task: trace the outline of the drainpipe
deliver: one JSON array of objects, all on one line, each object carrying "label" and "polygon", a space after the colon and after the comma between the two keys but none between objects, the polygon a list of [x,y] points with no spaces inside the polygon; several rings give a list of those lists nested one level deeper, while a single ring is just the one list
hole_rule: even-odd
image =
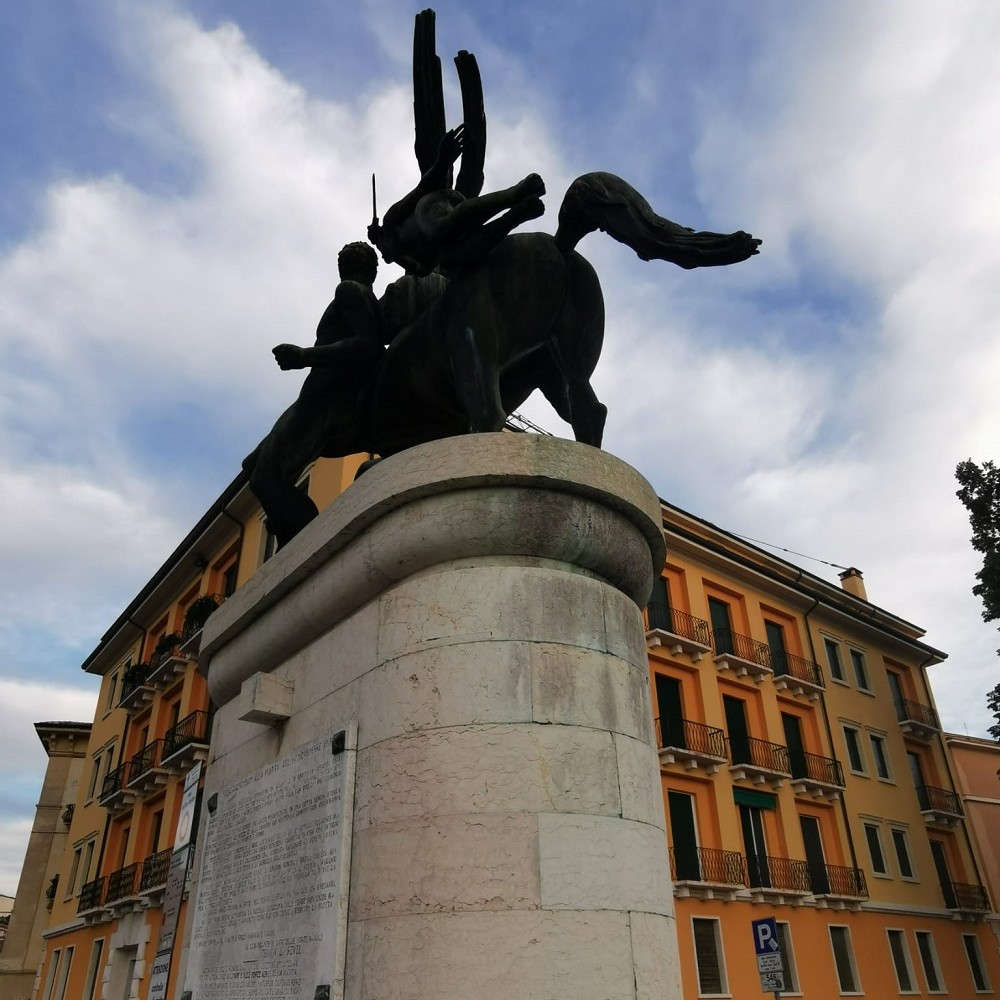
[{"label": "drainpipe", "polygon": [[[847,844],[853,868],[860,870],[854,841],[851,829],[850,818],[847,808],[845,794],[840,794],[839,802],[847,840]],[[812,606],[804,614],[806,633],[812,660],[818,665],[818,660],[811,630],[809,618],[819,604],[819,597],[815,596]],[[835,749],[831,725],[825,699],[825,694],[821,693],[819,698],[821,710],[831,752]],[[800,583],[803,572],[800,567],[796,584]]]}]

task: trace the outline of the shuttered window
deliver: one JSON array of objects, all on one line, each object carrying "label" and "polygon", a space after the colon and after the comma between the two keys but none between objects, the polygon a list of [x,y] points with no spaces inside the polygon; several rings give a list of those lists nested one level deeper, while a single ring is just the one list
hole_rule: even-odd
[{"label": "shuttered window", "polygon": [[900,929],[888,929],[887,933],[890,952],[900,993],[915,993],[913,972],[904,931]]},{"label": "shuttered window", "polygon": [[993,992],[988,977],[977,937],[972,934],[966,934],[962,936],[976,992]]},{"label": "shuttered window", "polygon": [[829,931],[840,991],[844,993],[860,993],[860,986],[855,965],[849,929],[843,926],[829,926]]},{"label": "shuttered window", "polygon": [[721,956],[722,952],[720,925],[718,919],[693,918],[692,923],[695,955],[698,974],[700,996],[719,996],[727,993],[727,984]]},{"label": "shuttered window", "polygon": [[916,931],[915,935],[922,965],[927,984],[928,992],[933,993],[944,992],[944,987],[936,952],[936,948],[931,932],[925,931]]}]

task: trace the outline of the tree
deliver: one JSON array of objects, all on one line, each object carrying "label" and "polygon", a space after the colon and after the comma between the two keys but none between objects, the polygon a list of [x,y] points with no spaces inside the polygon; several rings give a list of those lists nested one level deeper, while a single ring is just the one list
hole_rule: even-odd
[{"label": "tree", "polygon": [[[969,459],[957,465],[956,477],[961,487],[956,494],[968,511],[973,534],[971,542],[975,550],[983,554],[983,566],[976,574],[977,584],[971,589],[983,602],[982,616],[986,622],[1000,619],[1000,469],[990,460],[979,466]],[[1000,740],[1000,683],[987,696],[987,705],[998,721],[987,730],[993,738]]]},{"label": "tree", "polygon": [[987,700],[988,708],[992,711],[996,719],[996,723],[988,728],[989,734],[995,739],[1000,741],[1000,682],[988,695]]}]

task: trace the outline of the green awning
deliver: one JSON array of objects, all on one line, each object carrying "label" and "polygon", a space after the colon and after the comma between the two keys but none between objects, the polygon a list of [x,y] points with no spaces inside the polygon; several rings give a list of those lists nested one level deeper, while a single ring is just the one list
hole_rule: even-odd
[{"label": "green awning", "polygon": [[776,794],[746,789],[739,787],[734,787],[733,792],[734,800],[736,804],[768,809],[775,809],[777,804],[777,798]]}]

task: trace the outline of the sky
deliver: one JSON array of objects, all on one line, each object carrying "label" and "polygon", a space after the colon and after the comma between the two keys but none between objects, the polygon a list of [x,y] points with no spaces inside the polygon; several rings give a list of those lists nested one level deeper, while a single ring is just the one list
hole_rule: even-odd
[{"label": "sky", "polygon": [[[787,549],[790,560],[836,582],[836,565],[861,568],[871,601],[927,629],[926,641],[950,654],[930,675],[945,729],[986,736],[986,692],[1000,680],[997,634],[971,593],[978,564],[953,474],[959,460],[1000,459],[1000,59],[1000,7],[992,0],[713,1],[652,0],[441,3],[436,8],[450,126],[461,120],[452,53],[475,51],[483,74],[489,129],[487,189],[540,172],[549,191],[539,228],[554,231],[559,202],[573,176],[602,169],[628,178],[663,215],[700,230],[747,230],[764,240],[759,256],[737,266],[693,271],[638,260],[624,247],[597,233],[578,248],[598,267],[607,303],[607,342],[593,383],[610,412],[603,446],[640,469],[662,497],[735,533]],[[79,667],[109,625],[219,493],[298,388],[300,377],[276,369],[269,348],[282,340],[308,344],[334,286],[336,251],[366,233],[373,170],[382,211],[416,182],[411,107],[412,7],[393,0],[277,4],[256,0],[37,0],[0,6],[0,709],[0,892],[13,895],[46,760],[33,722],[92,719],[97,683]],[[522,412],[551,431],[571,436],[545,401],[530,399]],[[377,288],[400,273],[384,267]]]}]

